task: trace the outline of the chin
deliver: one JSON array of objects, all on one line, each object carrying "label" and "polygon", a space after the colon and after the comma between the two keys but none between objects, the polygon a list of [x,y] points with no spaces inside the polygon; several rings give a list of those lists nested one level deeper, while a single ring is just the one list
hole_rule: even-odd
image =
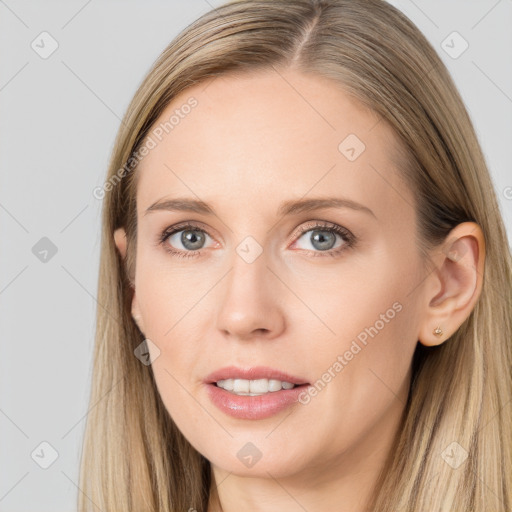
[{"label": "chin", "polygon": [[[304,454],[292,453],[288,450],[278,441],[274,443],[269,439],[260,442],[256,440],[252,442],[247,440],[251,436],[244,436],[244,440],[240,441],[235,439],[231,440],[228,446],[219,446],[220,450],[213,453],[205,453],[205,457],[209,460],[211,464],[224,472],[233,474],[242,477],[269,478],[283,478],[292,476],[300,472],[308,466],[308,457]],[[298,439],[293,443],[297,448],[302,444]]]}]

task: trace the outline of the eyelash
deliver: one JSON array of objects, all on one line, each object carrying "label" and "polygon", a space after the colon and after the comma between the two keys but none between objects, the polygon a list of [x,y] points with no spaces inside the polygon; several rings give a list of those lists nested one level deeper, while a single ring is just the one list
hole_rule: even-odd
[{"label": "eyelash", "polygon": [[[297,235],[296,239],[300,238],[305,233],[311,231],[318,230],[330,232],[337,234],[342,238],[345,244],[341,247],[327,251],[312,251],[314,257],[321,256],[319,257],[329,256],[334,257],[347,250],[354,247],[357,238],[348,230],[335,224],[317,222],[315,225],[301,226]],[[199,231],[208,234],[204,229],[192,223],[186,223],[173,226],[163,231],[160,236],[158,243],[164,247],[164,250],[174,256],[185,258],[195,257],[200,256],[203,250],[189,251],[181,251],[173,249],[167,242],[168,238],[175,233],[186,230]]]}]

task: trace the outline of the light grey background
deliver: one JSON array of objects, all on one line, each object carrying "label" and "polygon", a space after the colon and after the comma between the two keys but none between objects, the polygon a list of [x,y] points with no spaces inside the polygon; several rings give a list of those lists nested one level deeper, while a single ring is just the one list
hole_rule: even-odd
[{"label": "light grey background", "polygon": [[[172,1],[48,1],[44,2],[0,0],[0,152],[1,172],[0,195],[0,315],[1,327],[0,387],[0,512],[54,512],[75,510],[80,448],[88,405],[94,330],[100,235],[100,201],[93,197],[92,190],[103,183],[109,154],[125,108],[152,62],[180,30],[221,1],[204,0]],[[511,241],[512,235],[512,0],[449,1],[405,0],[391,2],[405,12],[427,36],[451,71],[473,119],[495,183]],[[59,43],[56,51],[45,60],[30,46],[34,40],[43,52],[40,34],[45,30]],[[57,247],[57,253],[42,263],[31,250],[45,236]],[[455,30],[468,42],[469,48],[456,59],[444,52],[442,42],[460,51],[462,41],[449,36]],[[48,442],[59,455],[46,470],[38,464],[51,462],[52,450],[41,442]],[[46,39],[43,47],[48,51],[51,41]]]}]

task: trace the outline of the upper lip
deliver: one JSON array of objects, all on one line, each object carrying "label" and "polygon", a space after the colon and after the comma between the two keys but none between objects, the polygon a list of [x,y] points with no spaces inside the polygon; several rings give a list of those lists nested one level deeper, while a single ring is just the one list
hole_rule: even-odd
[{"label": "upper lip", "polygon": [[204,382],[208,384],[214,383],[220,380],[233,379],[244,379],[249,380],[268,379],[272,379],[291,383],[297,385],[307,384],[308,383],[305,379],[291,375],[279,370],[263,366],[245,368],[241,368],[233,366],[229,366],[217,370],[208,375],[205,379]]}]

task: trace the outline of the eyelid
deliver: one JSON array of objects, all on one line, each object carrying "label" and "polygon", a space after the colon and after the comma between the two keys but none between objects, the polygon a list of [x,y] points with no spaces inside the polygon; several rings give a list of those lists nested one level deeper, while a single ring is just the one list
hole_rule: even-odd
[{"label": "eyelid", "polygon": [[161,240],[168,238],[170,235],[180,231],[192,228],[205,232],[211,239],[215,238],[210,233],[210,227],[206,227],[206,225],[200,222],[196,221],[183,221],[168,227],[161,232],[160,239]]},{"label": "eyelid", "polygon": [[300,225],[293,233],[290,239],[292,242],[299,239],[302,235],[310,231],[315,230],[324,230],[333,232],[344,238],[348,241],[355,241],[355,236],[346,228],[338,224],[332,222],[326,221],[310,221]]}]

